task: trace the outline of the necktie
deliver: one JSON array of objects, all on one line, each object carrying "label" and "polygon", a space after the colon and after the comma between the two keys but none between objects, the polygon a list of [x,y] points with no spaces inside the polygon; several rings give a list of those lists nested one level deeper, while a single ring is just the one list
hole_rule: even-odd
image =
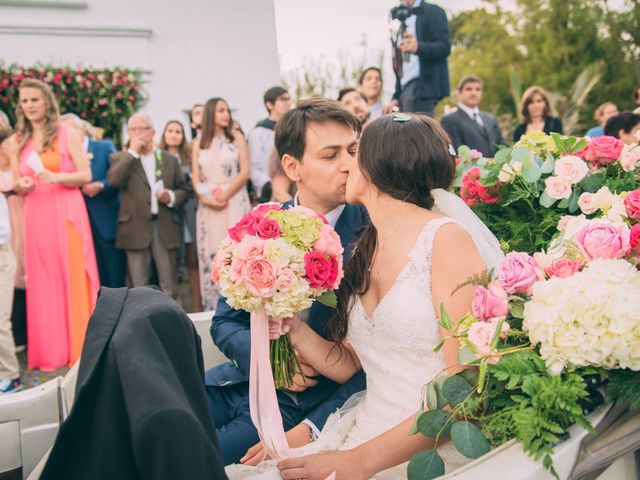
[{"label": "necktie", "polygon": [[477,112],[474,112],[473,114],[473,118],[476,123],[482,127],[484,126],[483,122],[481,118]]}]

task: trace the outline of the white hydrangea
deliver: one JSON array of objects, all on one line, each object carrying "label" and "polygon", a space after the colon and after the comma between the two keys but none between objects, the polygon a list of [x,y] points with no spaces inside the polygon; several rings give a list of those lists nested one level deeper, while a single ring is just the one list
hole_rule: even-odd
[{"label": "white hydrangea", "polygon": [[532,299],[525,304],[523,328],[528,331],[531,342],[540,345],[540,353],[552,374],[560,374],[568,363],[577,366],[595,366],[607,368],[627,368],[640,371],[640,272],[625,260],[608,260],[600,259],[590,262],[584,270],[568,278],[555,277],[543,282],[538,282],[534,285]]}]

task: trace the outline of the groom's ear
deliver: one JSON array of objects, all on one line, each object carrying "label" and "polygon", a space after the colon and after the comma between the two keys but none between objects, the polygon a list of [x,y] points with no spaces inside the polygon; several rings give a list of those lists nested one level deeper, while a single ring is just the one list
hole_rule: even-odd
[{"label": "groom's ear", "polygon": [[292,181],[297,183],[301,179],[300,170],[301,165],[299,161],[295,158],[289,154],[284,154],[281,161],[283,169],[288,178]]}]

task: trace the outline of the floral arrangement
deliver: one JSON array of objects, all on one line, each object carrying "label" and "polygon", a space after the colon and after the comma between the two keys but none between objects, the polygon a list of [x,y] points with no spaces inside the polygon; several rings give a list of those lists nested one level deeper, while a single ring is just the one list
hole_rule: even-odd
[{"label": "floral arrangement", "polygon": [[591,138],[564,137],[558,134],[545,135],[541,132],[532,132],[522,137],[513,147],[499,150],[493,159],[475,158],[467,147],[460,147],[458,154],[459,161],[457,168],[459,194],[474,210],[497,236],[506,243],[509,250],[536,252],[545,247],[554,234],[557,223],[562,215],[575,213],[587,206],[589,199],[605,185],[613,194],[631,190],[637,185],[637,174],[640,167],[640,145],[625,145],[621,140],[606,136]]},{"label": "floral arrangement", "polygon": [[104,129],[105,135],[119,142],[123,120],[132,115],[146,101],[141,85],[141,76],[139,71],[125,68],[108,68],[35,66],[27,67],[13,64],[0,66],[0,109],[8,115],[11,122],[15,124],[15,110],[18,104],[18,88],[21,81],[26,78],[35,78],[50,85],[57,99],[61,113],[75,113],[95,126]]},{"label": "floral arrangement", "polygon": [[[276,321],[293,315],[311,306],[314,300],[332,306],[336,305],[335,292],[343,276],[343,248],[336,232],[323,216],[301,206],[283,210],[279,203],[266,203],[256,207],[228,231],[228,236],[221,244],[212,265],[212,278],[232,307],[250,312],[263,311]],[[276,388],[291,386],[293,377],[300,369],[288,335],[282,332],[281,336],[270,343],[270,356]]]},{"label": "floral arrangement", "polygon": [[[636,308],[640,301],[640,190],[614,195],[605,186],[593,195],[609,198],[604,209],[593,210],[589,219],[584,214],[562,217],[548,249],[531,255],[524,252],[509,252],[494,279],[488,272],[465,283],[475,285],[472,311],[454,325],[442,307],[440,325],[451,337],[460,341],[459,363],[469,368],[453,376],[444,372],[425,387],[423,404],[412,429],[436,440],[434,449],[418,453],[409,464],[409,478],[434,478],[444,473],[444,464],[437,452],[438,443],[449,437],[457,450],[468,458],[476,458],[514,438],[521,442],[525,450],[556,476],[551,456],[554,446],[564,438],[567,428],[576,423],[593,432],[586,415],[602,402],[629,403],[631,409],[640,406],[640,325]],[[606,205],[617,205],[615,216]]]}]

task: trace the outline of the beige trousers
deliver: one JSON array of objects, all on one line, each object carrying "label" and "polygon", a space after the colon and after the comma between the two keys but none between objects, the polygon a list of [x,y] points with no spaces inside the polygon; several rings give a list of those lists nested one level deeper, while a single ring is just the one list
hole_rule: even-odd
[{"label": "beige trousers", "polygon": [[20,377],[19,364],[16,356],[11,319],[14,290],[14,277],[16,266],[15,256],[11,249],[9,243],[0,245],[0,380],[14,379]]}]

